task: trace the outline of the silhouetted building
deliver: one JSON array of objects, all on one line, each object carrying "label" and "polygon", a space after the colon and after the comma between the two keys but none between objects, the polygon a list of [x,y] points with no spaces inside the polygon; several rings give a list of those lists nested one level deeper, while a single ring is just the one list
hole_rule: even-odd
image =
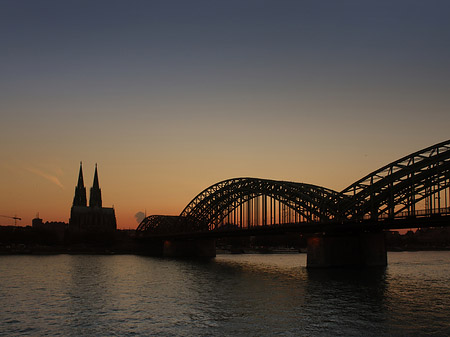
[{"label": "silhouetted building", "polygon": [[43,225],[43,220],[37,216],[36,218],[32,219],[32,228],[41,228]]},{"label": "silhouetted building", "polygon": [[65,222],[47,221],[44,223],[42,219],[37,217],[32,220],[32,227],[34,231],[35,229],[35,234],[39,234],[46,236],[48,242],[54,241],[52,242],[62,242],[64,239],[65,232],[67,225]]},{"label": "silhouetted building", "polygon": [[69,230],[72,231],[107,232],[116,231],[116,223],[115,212],[113,208],[102,207],[102,200],[98,177],[97,164],[95,167],[94,179],[92,188],[90,190],[90,195],[89,206],[87,206],[86,189],[84,185],[82,167],[82,163],[80,163],[80,168],[79,172],[78,183],[75,189],[75,194],[69,222]]},{"label": "silhouetted building", "polygon": [[59,221],[47,221],[44,223],[42,219],[38,217],[37,217],[33,219],[32,220],[32,228],[35,229],[42,229],[52,231],[64,232],[65,228],[67,227],[67,223]]}]

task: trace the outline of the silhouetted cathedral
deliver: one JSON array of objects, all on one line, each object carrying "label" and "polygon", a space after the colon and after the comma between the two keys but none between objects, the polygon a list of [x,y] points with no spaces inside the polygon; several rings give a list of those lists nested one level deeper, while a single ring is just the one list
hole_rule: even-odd
[{"label": "silhouetted cathedral", "polygon": [[90,191],[89,207],[87,206],[86,191],[84,184],[82,168],[82,163],[80,163],[80,168],[79,172],[78,183],[75,189],[75,195],[73,201],[69,223],[69,229],[73,231],[94,231],[99,232],[112,231],[116,230],[116,223],[115,212],[113,208],[108,208],[102,207],[102,200],[98,177],[97,165],[96,164],[95,169],[93,185]]}]

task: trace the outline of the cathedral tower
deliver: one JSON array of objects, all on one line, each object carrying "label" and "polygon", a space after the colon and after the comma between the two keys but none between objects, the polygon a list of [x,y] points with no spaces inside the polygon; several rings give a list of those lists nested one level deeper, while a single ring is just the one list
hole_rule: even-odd
[{"label": "cathedral tower", "polygon": [[97,166],[97,164],[96,163],[95,168],[95,169],[93,185],[90,190],[90,194],[89,207],[102,207],[102,203],[101,190],[99,186]]},{"label": "cathedral tower", "polygon": [[78,182],[77,186],[75,188],[75,193],[73,201],[73,206],[87,206],[86,191],[86,189],[84,185],[82,167],[82,162],[80,162],[80,164]]},{"label": "cathedral tower", "polygon": [[95,232],[99,233],[114,232],[117,228],[114,208],[102,207],[102,203],[101,190],[99,186],[97,164],[95,169],[93,185],[90,191],[89,207],[87,206],[86,195],[86,190],[84,186],[81,162],[80,164],[80,171],[78,180],[78,184],[75,190],[75,195],[68,226],[69,231],[74,232],[92,233]]}]

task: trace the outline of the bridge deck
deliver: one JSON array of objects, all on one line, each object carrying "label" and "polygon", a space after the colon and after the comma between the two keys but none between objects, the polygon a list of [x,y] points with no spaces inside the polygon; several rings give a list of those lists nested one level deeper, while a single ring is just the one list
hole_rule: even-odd
[{"label": "bridge deck", "polygon": [[265,226],[256,226],[248,228],[226,228],[208,231],[179,233],[149,234],[140,236],[150,239],[173,239],[177,238],[184,239],[213,238],[248,236],[275,235],[294,233],[304,234],[327,233],[343,233],[361,231],[373,232],[383,230],[439,227],[450,226],[450,214],[444,215],[436,215],[428,217],[408,217],[389,219],[380,219],[376,221],[368,219],[355,222],[349,221],[341,223],[329,222],[317,223],[319,222],[303,223],[291,223],[279,225]]}]

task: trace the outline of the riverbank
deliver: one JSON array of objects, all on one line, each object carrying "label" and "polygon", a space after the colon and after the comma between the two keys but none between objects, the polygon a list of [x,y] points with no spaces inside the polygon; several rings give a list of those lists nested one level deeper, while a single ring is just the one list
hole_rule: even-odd
[{"label": "riverbank", "polygon": [[[59,246],[47,246],[37,245],[29,246],[22,244],[13,244],[4,246],[0,245],[0,255],[56,255],[60,254],[81,255],[147,255],[145,251],[142,247],[135,246],[121,247],[117,246],[103,247],[99,247],[87,245]],[[307,248],[296,249],[298,248],[272,247],[265,247],[251,248],[247,247],[239,248],[229,248],[219,247],[215,250],[217,255],[228,254],[234,255],[245,254],[307,254]],[[437,246],[416,245],[405,247],[388,247],[387,252],[405,252],[428,251],[450,251],[450,246]]]},{"label": "riverbank", "polygon": [[[135,230],[117,230],[116,232],[103,234],[97,233],[81,236],[76,236],[65,233],[61,236],[49,231],[35,229],[31,227],[0,226],[0,255],[19,254],[31,254],[36,255],[41,254],[146,254],[147,247],[140,244],[135,237]],[[290,234],[273,236],[224,238],[216,241],[217,254],[285,254],[306,253],[307,236],[303,236],[299,234]],[[450,251],[450,227],[437,228],[421,229],[414,231],[409,231],[403,234],[393,231],[386,231],[386,247],[389,252],[412,251]]]}]

